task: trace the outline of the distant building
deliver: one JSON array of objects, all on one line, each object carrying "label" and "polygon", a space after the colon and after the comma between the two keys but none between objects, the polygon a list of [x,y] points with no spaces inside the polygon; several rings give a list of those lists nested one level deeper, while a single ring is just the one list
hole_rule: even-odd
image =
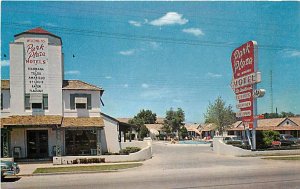
[{"label": "distant building", "polygon": [[[257,131],[272,130],[277,131],[282,134],[290,134],[298,138],[300,137],[300,117],[288,117],[286,118],[280,118],[264,119],[260,119],[257,121],[258,125],[256,129]],[[238,121],[235,123],[229,128],[227,130],[228,135],[236,135],[241,137],[245,137],[245,128],[242,122],[243,121]]]},{"label": "distant building", "polygon": [[78,155],[99,155],[105,152],[119,152],[122,132],[126,130],[126,126],[117,120],[105,114],[101,113],[101,100],[104,90],[100,87],[78,80],[64,80],[64,55],[62,51],[62,42],[61,38],[41,28],[36,28],[16,35],[13,42],[10,43],[10,80],[1,80],[1,157],[32,158],[48,158],[53,156]]},{"label": "distant building", "polygon": [[200,133],[201,128],[201,124],[196,123],[190,124],[187,123],[184,125],[188,132],[188,136],[194,138],[201,138],[201,131]]}]

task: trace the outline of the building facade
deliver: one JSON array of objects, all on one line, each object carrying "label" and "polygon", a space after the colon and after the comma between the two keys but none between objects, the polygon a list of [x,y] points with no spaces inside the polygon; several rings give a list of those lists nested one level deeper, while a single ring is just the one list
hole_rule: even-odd
[{"label": "building facade", "polygon": [[119,141],[120,136],[119,127],[120,123],[112,118],[101,114],[101,97],[104,91],[102,88],[79,80],[64,80],[64,56],[62,50],[62,42],[61,38],[41,28],[35,28],[14,36],[14,41],[10,43],[10,80],[1,80],[1,157],[28,158],[46,158],[54,156],[75,155],[99,155],[105,152],[119,152],[120,148]]}]

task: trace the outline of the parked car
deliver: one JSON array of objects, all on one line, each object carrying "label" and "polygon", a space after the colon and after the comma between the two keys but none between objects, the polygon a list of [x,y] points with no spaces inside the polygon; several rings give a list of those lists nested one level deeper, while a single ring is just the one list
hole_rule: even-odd
[{"label": "parked car", "polygon": [[280,134],[280,141],[282,146],[286,146],[293,145],[299,143],[300,143],[300,140],[299,140],[293,136],[288,134]]},{"label": "parked car", "polygon": [[240,137],[238,137],[234,135],[230,136],[227,136],[223,138],[224,143],[233,144],[243,144],[243,142]]},{"label": "parked car", "polygon": [[10,161],[2,161],[1,159],[1,178],[2,178],[6,176],[15,175],[19,173],[20,171],[20,169],[17,163]]}]

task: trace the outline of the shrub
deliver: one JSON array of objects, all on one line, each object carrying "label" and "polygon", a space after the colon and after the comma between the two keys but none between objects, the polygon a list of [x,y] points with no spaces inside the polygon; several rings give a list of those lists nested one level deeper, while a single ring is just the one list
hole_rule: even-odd
[{"label": "shrub", "polygon": [[119,153],[121,154],[119,155],[128,155],[128,154],[137,152],[141,150],[141,148],[137,147],[126,147],[125,149],[121,149]]}]

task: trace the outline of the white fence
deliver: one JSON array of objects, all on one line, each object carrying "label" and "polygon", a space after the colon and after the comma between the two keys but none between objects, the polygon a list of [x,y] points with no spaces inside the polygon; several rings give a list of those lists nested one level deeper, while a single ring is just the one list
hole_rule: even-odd
[{"label": "white fence", "polygon": [[121,143],[122,150],[123,149],[127,147],[138,147],[142,148],[141,150],[135,153],[132,153],[128,155],[111,155],[91,156],[71,156],[53,157],[53,163],[54,165],[67,164],[72,164],[73,161],[77,159],[83,159],[100,158],[104,158],[106,163],[118,162],[122,162],[139,161],[143,161],[151,158],[152,156],[152,142],[150,141],[131,141],[133,142],[129,142]]},{"label": "white fence", "polygon": [[223,141],[223,137],[221,136],[215,136],[213,139],[213,151],[218,154],[222,155],[239,156],[248,156],[273,155],[284,155],[295,154],[300,155],[300,150],[275,150],[269,151],[271,150],[265,151],[254,151],[242,149],[241,148],[230,145],[225,144]]}]

